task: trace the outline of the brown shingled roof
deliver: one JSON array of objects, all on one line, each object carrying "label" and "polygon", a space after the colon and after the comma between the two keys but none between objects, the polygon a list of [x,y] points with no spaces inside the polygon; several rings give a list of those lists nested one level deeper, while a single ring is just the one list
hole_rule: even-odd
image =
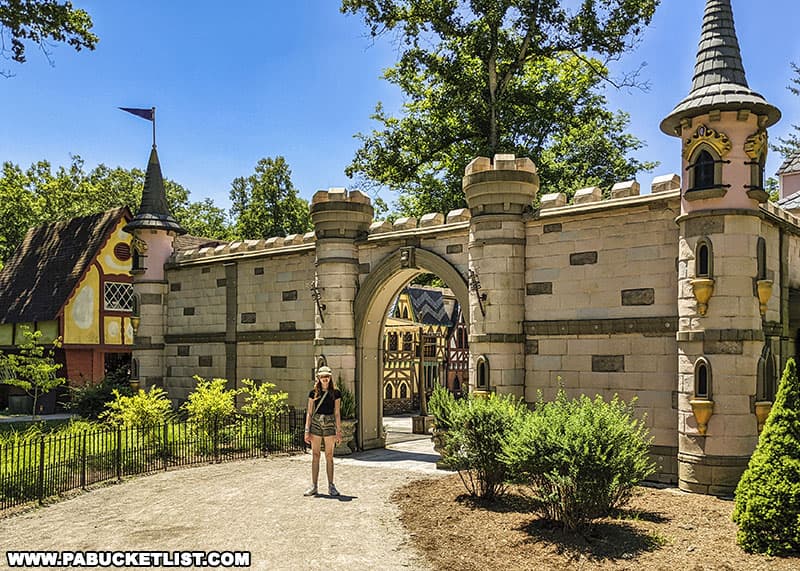
[{"label": "brown shingled roof", "polygon": [[0,323],[15,323],[51,320],[55,318],[106,241],[110,232],[122,217],[129,221],[132,217],[130,211],[123,207],[96,214],[42,225],[29,229],[23,241],[0,272]]}]

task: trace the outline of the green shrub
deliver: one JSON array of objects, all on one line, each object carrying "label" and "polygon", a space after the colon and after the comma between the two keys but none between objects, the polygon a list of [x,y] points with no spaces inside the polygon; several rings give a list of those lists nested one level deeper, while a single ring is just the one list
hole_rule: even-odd
[{"label": "green shrub", "polygon": [[487,398],[470,397],[454,403],[451,413],[451,425],[443,450],[442,461],[448,467],[459,471],[462,481],[471,495],[491,500],[505,491],[506,467],[501,457],[504,442],[515,426],[521,422],[526,412],[524,406],[511,396],[499,396],[492,394]]},{"label": "green shrub", "polygon": [[197,384],[193,392],[189,394],[187,402],[182,406],[187,412],[190,421],[203,424],[226,419],[232,416],[235,411],[235,398],[237,391],[232,389],[226,389],[228,380],[220,378],[215,378],[209,381],[195,374],[194,378]]},{"label": "green shrub", "polygon": [[287,402],[288,398],[288,393],[284,392],[273,392],[277,385],[265,381],[258,385],[251,379],[242,379],[243,388],[240,390],[244,396],[244,403],[242,407],[243,412],[251,415],[266,416],[270,419],[274,419],[278,415],[286,411],[288,408]]},{"label": "green shrub", "polygon": [[341,393],[340,406],[340,415],[342,419],[354,419],[356,416],[356,405],[355,394],[342,384],[338,386]]},{"label": "green shrub", "polygon": [[562,390],[554,402],[545,402],[540,398],[534,411],[526,417],[524,422],[507,440],[503,456],[514,479],[531,487],[535,511],[545,518],[562,523],[566,528],[573,530],[624,505],[630,498],[635,485],[652,473],[656,468],[648,458],[649,440],[644,424],[634,417],[633,403],[627,404],[616,397],[607,403],[600,396],[590,399],[584,395],[569,401]]},{"label": "green shrub", "polygon": [[110,372],[98,384],[87,384],[81,387],[70,387],[71,399],[66,408],[86,419],[98,419],[108,403],[115,398],[113,392],[115,388],[121,395],[132,396],[134,391],[130,388],[130,380],[128,367],[126,366]]},{"label": "green shrub", "polygon": [[800,552],[800,386],[794,359],[788,359],[772,409],[761,434],[755,451],[736,489],[733,521],[738,524],[737,542],[745,551],[778,555],[783,555]]},{"label": "green shrub", "polygon": [[163,423],[168,417],[171,411],[171,405],[164,390],[153,385],[148,393],[141,389],[136,393],[130,396],[124,395],[118,390],[113,390],[114,400],[108,403],[104,412],[100,414],[100,419],[105,421],[115,426],[138,428],[150,428],[157,424]]},{"label": "green shrub", "polygon": [[428,402],[428,411],[434,418],[434,423],[436,430],[443,432],[449,431],[452,426],[452,420],[453,410],[455,406],[455,400],[451,392],[441,385],[436,385],[433,390],[430,398]]}]

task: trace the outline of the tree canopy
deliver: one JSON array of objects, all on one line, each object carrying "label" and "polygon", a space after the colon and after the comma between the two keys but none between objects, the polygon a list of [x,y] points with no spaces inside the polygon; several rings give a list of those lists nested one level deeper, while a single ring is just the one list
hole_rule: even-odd
[{"label": "tree canopy", "polygon": [[[400,88],[406,97],[400,118],[391,115],[379,104],[373,117],[381,126],[369,134],[357,134],[363,144],[346,170],[348,175],[360,177],[365,185],[383,185],[401,192],[400,207],[407,215],[447,210],[464,205],[460,185],[464,167],[473,157],[507,153],[531,157],[539,168],[542,188],[547,192],[570,192],[587,185],[609,186],[655,164],[633,161],[628,154],[643,144],[625,131],[627,115],[608,111],[600,88],[611,81],[607,64],[628,50],[652,17],[659,0],[583,0],[576,2],[542,0],[342,0],[342,12],[362,15],[373,37],[391,31],[399,41],[400,60],[385,72],[385,78]],[[632,86],[636,76],[629,76],[615,83]]]},{"label": "tree canopy", "polygon": [[[134,212],[138,209],[146,173],[138,169],[112,168],[102,164],[87,172],[80,156],[73,156],[69,166],[56,169],[47,161],[38,161],[25,170],[10,162],[5,162],[0,173],[0,218],[5,222],[0,228],[0,266],[20,243],[29,228],[41,224],[99,212],[124,205]],[[189,202],[189,191],[178,183],[167,179],[164,183],[169,206],[176,219],[189,233],[206,237],[223,239],[227,237],[227,224],[224,210],[214,206],[210,199],[197,203]]]},{"label": "tree canopy", "polygon": [[291,180],[291,171],[283,156],[263,158],[258,161],[253,174],[235,179],[230,189],[231,216],[235,221],[232,228],[233,237],[240,239],[256,239],[305,232],[311,229],[310,215],[307,202],[300,197]]},{"label": "tree canopy", "polygon": [[[77,52],[85,48],[93,51],[99,38],[91,32],[93,23],[87,11],[73,7],[72,2],[53,0],[0,0],[0,55],[18,63],[24,63],[26,59],[26,43],[35,44],[51,62],[50,49],[51,42],[61,42],[73,47]],[[0,70],[0,75],[7,76],[11,73]]]},{"label": "tree canopy", "polygon": [[[791,132],[784,138],[779,138],[779,144],[772,147],[776,150],[785,158],[787,158],[799,152],[800,152],[800,125],[793,125]],[[788,88],[794,95],[800,96],[800,66],[792,62],[791,65],[794,75]]]}]

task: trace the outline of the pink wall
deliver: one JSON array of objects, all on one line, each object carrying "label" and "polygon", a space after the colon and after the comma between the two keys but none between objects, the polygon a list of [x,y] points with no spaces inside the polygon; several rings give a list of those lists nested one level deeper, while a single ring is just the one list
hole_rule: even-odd
[{"label": "pink wall", "polygon": [[744,186],[750,184],[750,165],[744,164],[751,160],[744,151],[744,144],[747,138],[758,130],[758,117],[751,113],[745,121],[738,121],[736,112],[722,112],[720,120],[711,122],[707,114],[694,118],[691,127],[682,129],[682,150],[686,140],[694,135],[698,127],[702,125],[727,135],[732,145],[730,152],[722,158],[731,162],[722,166],[722,183],[731,185],[723,198],[688,201],[684,198],[690,179],[687,169],[688,163],[686,158],[682,158],[681,199],[682,212],[687,213],[711,208],[754,209],[758,209],[758,203],[747,196]]}]

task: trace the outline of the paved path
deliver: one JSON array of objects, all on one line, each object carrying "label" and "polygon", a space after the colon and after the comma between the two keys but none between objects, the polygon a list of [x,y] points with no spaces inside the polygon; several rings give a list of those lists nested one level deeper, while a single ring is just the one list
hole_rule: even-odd
[{"label": "paved path", "polygon": [[[436,456],[429,440],[416,440],[336,460],[336,483],[343,495],[340,499],[322,496],[308,498],[301,496],[310,479],[310,455],[262,459],[203,466],[135,478],[118,485],[109,486],[20,515],[0,520],[0,546],[3,551],[11,549],[74,550],[243,550],[252,552],[252,569],[302,570],[425,569],[429,567],[409,543],[409,536],[398,520],[398,511],[390,500],[391,491],[411,480],[445,475],[435,469]],[[0,568],[5,568],[5,554],[0,559]],[[320,484],[325,482],[323,465]]]}]

